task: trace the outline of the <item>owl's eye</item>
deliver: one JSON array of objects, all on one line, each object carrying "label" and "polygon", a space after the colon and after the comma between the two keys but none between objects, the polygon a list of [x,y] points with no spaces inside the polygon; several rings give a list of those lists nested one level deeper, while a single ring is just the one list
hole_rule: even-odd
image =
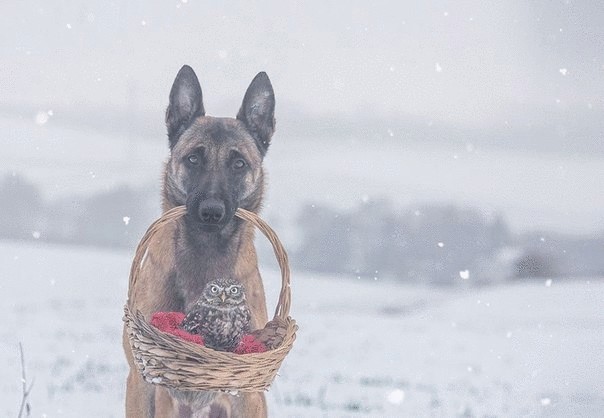
[{"label": "owl's eye", "polygon": [[210,289],[210,291],[212,294],[216,294],[220,291],[219,290],[218,286],[214,285],[212,285]]},{"label": "owl's eye", "polygon": [[239,293],[239,289],[237,287],[233,287],[230,289],[230,293],[233,295],[237,295]]}]

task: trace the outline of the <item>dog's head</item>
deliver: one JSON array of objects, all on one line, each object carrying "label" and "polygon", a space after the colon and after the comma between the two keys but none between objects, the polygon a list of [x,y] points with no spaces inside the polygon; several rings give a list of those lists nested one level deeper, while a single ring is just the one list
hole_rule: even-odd
[{"label": "dog's head", "polygon": [[188,66],[183,66],[173,84],[166,113],[166,121],[171,153],[167,164],[164,182],[164,197],[166,207],[186,204],[189,218],[193,220],[206,232],[218,232],[231,221],[237,208],[241,207],[251,210],[257,210],[261,202],[264,185],[262,163],[275,128],[274,110],[275,100],[272,86],[266,73],[261,72],[254,78],[247,90],[236,118],[218,118],[205,115],[201,88],[195,72]]}]

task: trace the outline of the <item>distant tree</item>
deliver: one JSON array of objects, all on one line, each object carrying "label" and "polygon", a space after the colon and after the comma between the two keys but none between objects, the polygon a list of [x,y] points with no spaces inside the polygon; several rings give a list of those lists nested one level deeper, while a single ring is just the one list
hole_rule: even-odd
[{"label": "distant tree", "polygon": [[20,176],[12,174],[7,174],[0,181],[0,223],[0,236],[8,238],[16,238],[20,239],[31,238],[33,233],[41,226],[44,203],[37,187]]},{"label": "distant tree", "polygon": [[396,260],[400,260],[402,255],[398,253],[399,248],[394,244],[399,244],[402,238],[399,220],[388,201],[379,199],[360,204],[350,215],[350,229],[351,253],[349,258],[350,264],[349,269],[360,275],[376,277],[382,274],[396,273]]},{"label": "distant tree", "polygon": [[134,246],[142,236],[146,228],[159,214],[159,204],[155,194],[148,193],[144,190],[135,189],[127,186],[122,186],[107,192],[98,194],[81,200],[78,209],[75,213],[74,241],[81,243],[110,246]]},{"label": "distant tree", "polygon": [[404,217],[409,229],[408,243],[405,255],[411,262],[409,266],[408,276],[426,278],[432,282],[448,284],[454,283],[459,280],[459,272],[471,268],[475,263],[488,258],[507,240],[506,229],[502,219],[490,223],[483,214],[471,208],[460,208],[450,205],[427,205],[405,212]]},{"label": "distant tree", "polygon": [[515,264],[515,276],[518,278],[532,278],[552,276],[556,274],[552,260],[543,253],[535,250],[527,250],[524,254],[519,257]]},{"label": "distant tree", "polygon": [[402,281],[426,280],[433,283],[453,284],[459,282],[459,272],[479,266],[484,272],[486,260],[495,259],[497,251],[509,241],[509,232],[503,219],[499,215],[490,220],[480,212],[470,208],[460,208],[450,205],[427,205],[417,209],[402,211],[395,208],[388,201],[379,199],[364,203],[353,209],[343,212],[337,212],[329,208],[310,206],[303,211],[298,220],[298,224],[303,236],[296,258],[306,268],[319,271],[352,273],[364,276],[393,276]]},{"label": "distant tree", "polygon": [[62,199],[53,203],[48,209],[49,222],[47,236],[49,240],[78,244],[101,246],[126,247],[134,247],[142,236],[150,223],[160,214],[159,205],[159,200],[154,192],[144,189],[122,186],[111,190],[95,194],[91,196],[74,196]]},{"label": "distant tree", "polygon": [[351,246],[350,221],[348,217],[330,209],[313,205],[307,205],[300,213],[297,221],[303,236],[301,245],[296,253],[296,261],[303,269],[325,272],[350,272],[350,258],[352,250]]}]

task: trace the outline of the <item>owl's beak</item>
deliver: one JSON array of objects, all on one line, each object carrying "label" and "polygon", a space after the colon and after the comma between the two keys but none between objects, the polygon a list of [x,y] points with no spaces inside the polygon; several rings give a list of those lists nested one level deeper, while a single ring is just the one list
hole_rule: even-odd
[{"label": "owl's beak", "polygon": [[223,303],[224,303],[226,299],[226,295],[223,291],[220,296],[221,299]]}]

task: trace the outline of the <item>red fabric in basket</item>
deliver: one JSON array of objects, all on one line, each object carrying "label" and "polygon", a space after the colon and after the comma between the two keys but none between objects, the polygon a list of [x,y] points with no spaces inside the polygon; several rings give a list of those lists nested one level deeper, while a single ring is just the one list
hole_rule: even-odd
[{"label": "red fabric in basket", "polygon": [[[203,338],[199,335],[190,333],[179,327],[185,318],[185,314],[180,312],[157,312],[152,315],[151,321],[151,325],[162,331],[178,337],[184,340],[198,344],[204,345]],[[238,346],[233,352],[237,354],[243,354],[258,353],[267,351],[266,346],[255,338],[255,336],[247,334],[249,335],[244,335]]]},{"label": "red fabric in basket", "polygon": [[245,354],[266,352],[267,350],[266,346],[261,342],[256,339],[253,335],[244,335],[238,346],[234,351],[234,353],[239,354]]},{"label": "red fabric in basket", "polygon": [[161,331],[174,335],[184,340],[202,345],[205,345],[202,337],[198,335],[192,334],[184,330],[179,327],[186,316],[180,312],[157,312],[152,315],[151,324]]}]

